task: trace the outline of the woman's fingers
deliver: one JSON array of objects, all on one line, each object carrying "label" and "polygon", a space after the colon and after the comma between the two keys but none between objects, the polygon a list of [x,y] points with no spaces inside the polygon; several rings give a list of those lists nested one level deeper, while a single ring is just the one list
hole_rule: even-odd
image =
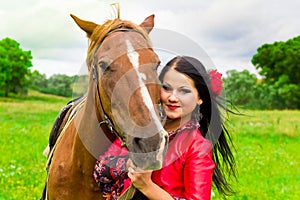
[{"label": "woman's fingers", "polygon": [[128,167],[128,172],[130,173],[134,173],[135,172],[134,168],[130,167]]},{"label": "woman's fingers", "polygon": [[134,173],[136,171],[136,167],[131,160],[132,159],[128,159],[127,164],[126,162],[126,167],[129,173]]},{"label": "woman's fingers", "polygon": [[135,166],[132,161],[133,160],[129,159],[128,160],[126,164],[127,171],[130,173],[150,173],[154,170],[143,170],[140,168]]}]

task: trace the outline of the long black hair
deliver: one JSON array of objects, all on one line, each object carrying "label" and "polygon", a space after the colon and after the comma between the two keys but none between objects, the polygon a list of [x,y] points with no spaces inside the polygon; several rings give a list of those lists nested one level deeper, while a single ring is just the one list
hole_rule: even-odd
[{"label": "long black hair", "polygon": [[[234,191],[229,182],[231,177],[235,177],[235,160],[231,148],[234,148],[230,135],[224,124],[220,110],[220,108],[230,112],[223,103],[217,99],[217,95],[210,89],[210,76],[209,74],[201,62],[195,58],[187,56],[177,56],[168,62],[161,72],[159,76],[160,81],[162,82],[165,74],[171,68],[190,77],[193,80],[200,97],[203,102],[200,106],[196,106],[192,116],[199,120],[200,125],[199,129],[204,138],[209,139],[213,146],[213,159],[215,163],[215,168],[213,174],[213,182],[220,194],[226,196],[234,194]],[[200,110],[201,116],[195,117]]]}]

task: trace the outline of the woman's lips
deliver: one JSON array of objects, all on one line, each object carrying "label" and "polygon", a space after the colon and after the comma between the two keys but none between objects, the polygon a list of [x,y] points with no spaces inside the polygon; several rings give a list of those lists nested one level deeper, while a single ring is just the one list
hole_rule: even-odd
[{"label": "woman's lips", "polygon": [[177,110],[175,109],[179,108],[179,106],[169,105],[166,106],[171,110]]}]

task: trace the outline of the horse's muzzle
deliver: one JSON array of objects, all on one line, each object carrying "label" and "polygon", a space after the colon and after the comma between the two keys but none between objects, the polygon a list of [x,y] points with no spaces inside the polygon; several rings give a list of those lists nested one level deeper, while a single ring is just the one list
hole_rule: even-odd
[{"label": "horse's muzzle", "polygon": [[[165,156],[167,148],[168,142],[168,138],[166,134],[165,130],[163,130],[164,132],[156,135],[150,138],[133,138],[132,144],[134,148],[128,148],[129,153],[129,157],[132,161],[134,165],[144,170],[156,170],[160,169],[163,165],[164,156]],[[153,138],[158,137],[159,137],[159,141],[158,141]],[[156,146],[156,149],[152,149],[150,148],[154,146]],[[153,142],[156,142],[156,145],[154,145],[153,146]]]}]

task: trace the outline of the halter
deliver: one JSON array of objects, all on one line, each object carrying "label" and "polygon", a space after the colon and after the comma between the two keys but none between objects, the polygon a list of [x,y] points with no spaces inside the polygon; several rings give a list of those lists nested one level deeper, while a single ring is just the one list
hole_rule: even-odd
[{"label": "halter", "polygon": [[114,127],[114,126],[111,119],[108,116],[104,110],[102,102],[100,95],[100,93],[98,85],[98,73],[97,69],[94,64],[92,67],[93,73],[93,79],[96,83],[96,88],[99,101],[100,105],[100,110],[101,114],[103,117],[104,118],[103,121],[99,122],[99,124],[98,126],[102,128],[102,125],[106,124],[110,131],[115,134],[118,138],[120,138],[122,142],[122,146],[126,146],[126,144],[124,138],[120,136],[120,135]]},{"label": "halter", "polygon": [[[120,139],[122,142],[122,146],[125,146],[126,148],[125,138],[121,136],[115,128],[113,123],[106,113],[103,107],[102,100],[101,100],[99,88],[98,83],[99,79],[98,78],[98,71],[96,65],[96,63],[94,63],[92,67],[93,79],[95,82],[96,80],[96,87],[98,98],[99,99],[101,116],[103,116],[103,121],[99,122],[99,128],[100,126],[102,129],[102,125],[106,125],[112,133],[114,133],[116,137],[120,138]],[[112,33],[117,32],[130,32],[130,31],[139,33],[140,34],[146,39],[144,35],[142,33],[137,30],[124,27],[120,27],[110,31],[105,35],[102,41],[97,48],[98,49],[101,45],[105,38]],[[159,106],[159,113],[160,117],[164,116],[162,110],[161,106]]]}]

